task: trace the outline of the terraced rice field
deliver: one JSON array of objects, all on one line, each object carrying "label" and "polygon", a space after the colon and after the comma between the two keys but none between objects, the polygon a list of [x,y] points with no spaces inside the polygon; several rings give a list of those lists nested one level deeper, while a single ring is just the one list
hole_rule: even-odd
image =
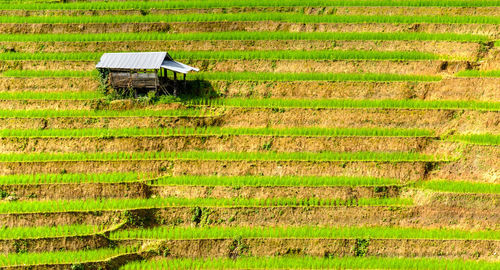
[{"label": "terraced rice field", "polygon": [[[331,269],[500,269],[500,34],[500,1],[492,0],[316,0],[275,0],[76,1],[3,1],[0,7],[0,268],[13,269]],[[176,59],[201,69],[200,73],[188,75],[188,88],[178,97],[150,95],[124,99],[103,92],[94,66],[104,52],[132,52],[136,51],[167,51]]]}]

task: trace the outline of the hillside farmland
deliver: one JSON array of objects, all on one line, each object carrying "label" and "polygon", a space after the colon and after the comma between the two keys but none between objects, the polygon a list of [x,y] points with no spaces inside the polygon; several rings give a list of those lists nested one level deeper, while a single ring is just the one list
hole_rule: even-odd
[{"label": "hillside farmland", "polygon": [[[500,0],[404,0],[240,0],[104,1],[0,0],[0,268],[13,269],[388,269],[500,269]],[[167,52],[175,59],[201,70],[187,75],[186,88],[177,96],[135,92],[126,98],[103,86],[95,66],[105,52],[159,52]]]}]

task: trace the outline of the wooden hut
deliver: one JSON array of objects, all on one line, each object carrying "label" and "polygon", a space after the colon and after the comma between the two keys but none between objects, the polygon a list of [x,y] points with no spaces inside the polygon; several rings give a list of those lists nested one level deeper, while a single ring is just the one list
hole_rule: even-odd
[{"label": "wooden hut", "polygon": [[[174,95],[177,95],[177,91],[181,85],[177,73],[183,74],[183,85],[186,86],[186,74],[192,71],[200,71],[198,69],[176,61],[166,52],[142,52],[138,53],[104,53],[96,67],[102,74],[106,74],[107,83],[112,87],[116,89],[138,89],[161,91],[166,93],[173,89]],[[169,72],[172,72],[172,78],[169,78]]]}]

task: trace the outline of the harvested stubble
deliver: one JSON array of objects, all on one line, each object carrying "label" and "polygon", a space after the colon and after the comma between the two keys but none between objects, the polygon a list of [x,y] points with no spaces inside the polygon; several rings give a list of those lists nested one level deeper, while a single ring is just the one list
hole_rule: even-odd
[{"label": "harvested stubble", "polygon": [[104,99],[105,97],[104,95],[96,91],[82,91],[74,92],[76,91],[54,92],[38,92],[24,91],[22,92],[16,91],[14,92],[0,92],[0,100],[87,100]]}]

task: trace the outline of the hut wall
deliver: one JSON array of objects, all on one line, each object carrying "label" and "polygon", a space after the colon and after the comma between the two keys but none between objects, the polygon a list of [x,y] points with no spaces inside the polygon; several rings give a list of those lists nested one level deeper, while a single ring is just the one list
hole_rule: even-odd
[{"label": "hut wall", "polygon": [[156,89],[158,85],[158,79],[156,73],[138,73],[116,72],[111,71],[109,75],[109,81],[111,86],[115,88],[124,88],[145,89]]}]

